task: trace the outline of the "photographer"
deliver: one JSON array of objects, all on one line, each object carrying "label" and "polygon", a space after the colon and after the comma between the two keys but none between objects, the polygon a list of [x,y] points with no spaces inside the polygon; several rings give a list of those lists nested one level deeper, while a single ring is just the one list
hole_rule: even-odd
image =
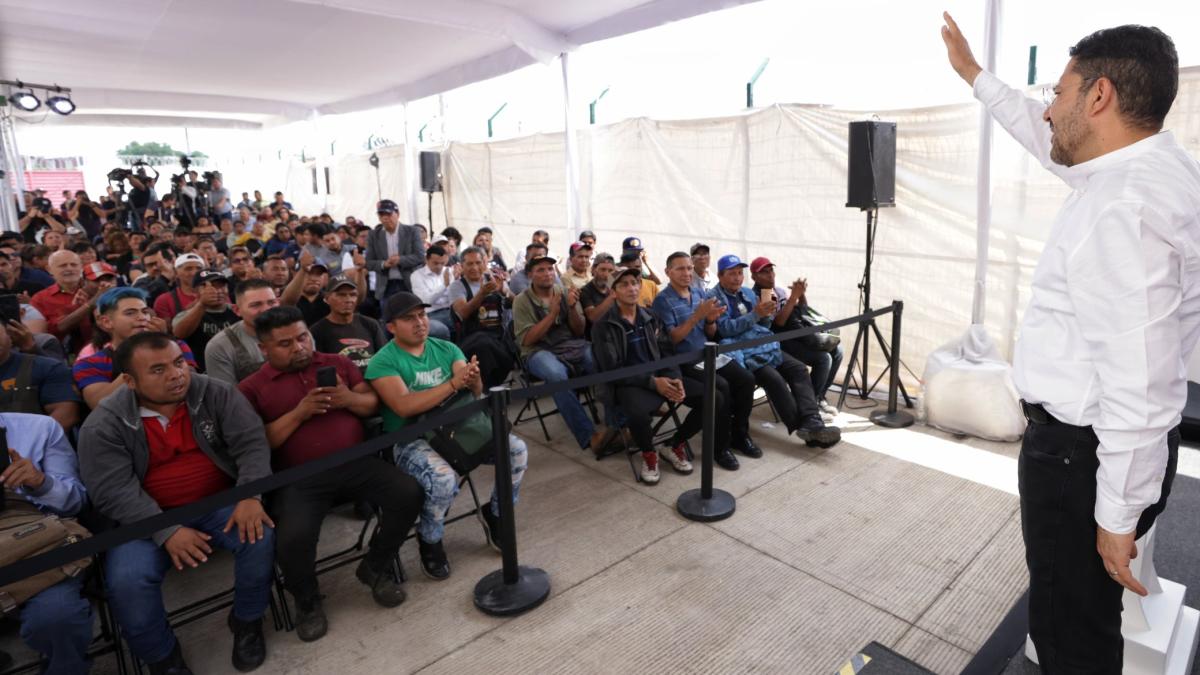
[{"label": "photographer", "polygon": [[84,229],[87,234],[89,240],[93,240],[99,235],[103,223],[111,213],[95,202],[91,201],[86,191],[80,190],[75,193],[75,198],[67,212],[67,220],[76,223]]},{"label": "photographer", "polygon": [[58,232],[65,232],[66,227],[54,214],[53,206],[49,199],[38,197],[33,199],[27,212],[22,215],[18,221],[18,228],[27,243],[34,243],[38,241],[37,234],[43,230],[48,229]]},{"label": "photographer", "polygon": [[156,169],[151,169],[154,173],[153,179],[147,176],[144,162],[134,162],[138,168],[136,173],[130,174],[128,179],[132,187],[128,194],[128,198],[130,209],[130,225],[132,229],[137,230],[141,229],[146,212],[153,200],[153,191],[160,174]]}]

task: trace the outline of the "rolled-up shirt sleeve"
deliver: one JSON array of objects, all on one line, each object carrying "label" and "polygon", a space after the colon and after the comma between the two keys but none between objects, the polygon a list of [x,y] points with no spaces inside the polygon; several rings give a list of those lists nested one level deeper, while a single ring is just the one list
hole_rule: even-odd
[{"label": "rolled-up shirt sleeve", "polygon": [[1103,209],[1068,260],[1067,279],[1070,298],[1096,374],[1090,386],[1098,387],[1099,416],[1093,427],[1099,441],[1095,519],[1102,528],[1121,535],[1135,530],[1141,511],[1158,501],[1168,461],[1167,433],[1178,424],[1186,398],[1186,382],[1179,311],[1183,293],[1183,257],[1167,236],[1167,222],[1144,202],[1116,201]]}]

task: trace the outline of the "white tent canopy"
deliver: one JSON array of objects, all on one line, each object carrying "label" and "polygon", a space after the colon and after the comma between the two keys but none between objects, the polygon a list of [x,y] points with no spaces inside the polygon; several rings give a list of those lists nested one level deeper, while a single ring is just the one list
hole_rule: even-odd
[{"label": "white tent canopy", "polygon": [[547,63],[581,45],[754,0],[499,0],[212,0],[200,3],[177,0],[139,0],[102,4],[87,0],[0,0],[0,77],[70,87],[80,112],[57,121],[86,123],[100,117],[107,124],[121,124],[129,115],[178,116],[232,121],[232,126],[302,120],[316,114],[346,113],[412,101],[539,62]]}]

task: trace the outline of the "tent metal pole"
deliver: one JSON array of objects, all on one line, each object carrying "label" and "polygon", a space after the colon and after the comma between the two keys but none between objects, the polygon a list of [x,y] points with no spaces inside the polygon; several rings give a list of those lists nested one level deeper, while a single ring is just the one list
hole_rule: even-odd
[{"label": "tent metal pole", "polygon": [[[420,192],[420,175],[417,169],[416,154],[418,150],[414,130],[414,125],[410,119],[410,112],[406,103],[401,105],[403,113],[404,153],[404,195],[407,203],[410,223],[419,223],[421,219],[419,214],[421,213],[419,200]],[[430,232],[432,232],[433,224],[427,223]]]},{"label": "tent metal pole", "polygon": [[11,124],[11,114],[0,110],[0,227],[4,231],[17,232],[18,217],[15,198],[23,199],[23,193],[14,194],[7,174],[14,171],[20,173],[20,161],[9,141],[9,128]]},{"label": "tent metal pole", "polygon": [[[980,112],[977,178],[977,251],[972,316],[972,324],[983,324],[986,316],[986,297],[991,214],[991,163],[993,122],[987,110],[980,103]],[[984,70],[995,73],[1002,0],[985,0]]]},{"label": "tent metal pole", "polygon": [[571,235],[571,241],[577,240],[582,229],[579,193],[579,166],[577,154],[577,136],[576,127],[571,112],[569,55],[564,51],[560,56],[562,72],[564,127],[564,151],[566,184],[566,200],[567,214],[566,225]]}]

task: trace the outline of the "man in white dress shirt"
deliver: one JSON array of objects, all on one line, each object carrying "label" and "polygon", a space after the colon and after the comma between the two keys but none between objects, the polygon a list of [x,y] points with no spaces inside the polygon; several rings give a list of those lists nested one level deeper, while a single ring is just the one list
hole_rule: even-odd
[{"label": "man in white dress shirt", "polygon": [[450,340],[453,323],[450,315],[449,286],[454,279],[451,268],[447,266],[448,255],[444,248],[435,245],[428,248],[425,253],[425,265],[412,272],[410,279],[413,293],[429,306],[427,313],[429,320],[429,335],[445,340]]},{"label": "man in white dress shirt", "polygon": [[1179,424],[1186,399],[1186,364],[1200,336],[1200,166],[1162,126],[1178,90],[1178,59],[1172,40],[1158,29],[1127,25],[1095,32],[1070,48],[1071,57],[1047,104],[1038,103],[981,70],[956,24],[947,14],[942,32],[951,64],[995,119],[1021,144],[1072,188],[1048,235],[1032,281],[1032,292],[1014,357],[1014,378],[1029,422],[1018,463],[1023,535],[1030,574],[1030,632],[1044,673],[1121,673],[1124,648],[1120,631],[1123,587],[1145,596],[1146,591],[1128,569],[1137,538],[1146,533],[1165,506],[1176,468]]}]

